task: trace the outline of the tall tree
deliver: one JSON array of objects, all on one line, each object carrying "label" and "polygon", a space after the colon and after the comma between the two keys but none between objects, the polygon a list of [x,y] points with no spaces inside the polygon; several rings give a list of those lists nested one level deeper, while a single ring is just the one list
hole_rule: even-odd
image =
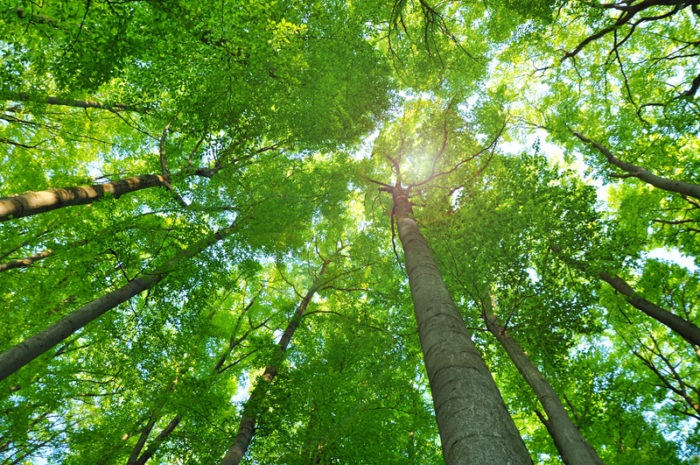
[{"label": "tall tree", "polygon": [[[698,3],[637,0],[629,2],[539,1],[441,2],[431,0],[292,2],[68,2],[0,0],[0,207],[0,251],[1,353],[87,308],[108,311],[64,339],[0,382],[0,463],[217,463],[235,439],[253,380],[280,355],[278,342],[309,285],[315,256],[330,256],[338,241],[355,244],[344,251],[343,268],[356,271],[317,291],[284,353],[285,366],[262,398],[244,461],[266,464],[398,463],[439,464],[463,452],[465,457],[499,453],[487,434],[498,430],[511,456],[486,461],[530,461],[513,423],[537,463],[560,465],[561,432],[551,417],[568,418],[606,464],[688,464],[699,454],[697,337],[683,336],[633,306],[666,311],[691,332],[698,324],[698,128]],[[493,293],[502,325],[561,399],[565,414],[548,414],[481,320],[484,292]],[[454,445],[450,421],[472,427],[495,419],[497,426]],[[431,403],[460,372],[478,386],[448,393],[449,402]],[[488,417],[448,418],[452,401]],[[453,359],[436,356],[438,349],[454,353],[475,370],[445,368]],[[227,237],[186,258],[205,241],[232,224],[236,226]],[[454,333],[436,331],[430,323],[443,318]],[[440,315],[417,327],[415,322],[438,307]],[[120,304],[95,307],[94,303],[131,295]],[[29,199],[45,199],[32,210]],[[383,182],[379,191],[366,177]]]},{"label": "tall tree", "polygon": [[484,298],[483,304],[484,308],[482,316],[489,331],[495,336],[526,381],[536,394],[548,418],[538,415],[549,431],[565,465],[582,464],[603,464],[597,453],[583,437],[578,429],[572,422],[559,397],[548,382],[542,375],[513,337],[509,334],[496,314],[497,306],[493,297],[489,292]]},{"label": "tall tree", "polygon": [[[528,453],[487,366],[481,357],[445,284],[439,269],[413,215],[411,198],[415,191],[448,175],[493,146],[496,142],[457,162],[454,167],[444,168],[444,161],[453,159],[452,151],[457,147],[464,148],[464,141],[449,141],[452,127],[456,122],[451,112],[452,100],[444,113],[442,141],[431,141],[428,135],[427,143],[416,142],[409,129],[423,123],[418,120],[426,109],[419,104],[398,123],[398,137],[389,138],[397,148],[388,153],[387,140],[382,141],[379,150],[393,166],[395,173],[394,185],[373,181],[382,185],[381,189],[392,195],[392,229],[395,222],[404,253],[406,267],[425,364],[430,384],[445,461],[449,464],[510,462],[519,463],[533,463]],[[430,150],[434,146],[440,147],[427,156],[430,164],[429,173],[425,179],[405,185],[402,170],[403,159],[421,150]],[[489,162],[477,159],[484,166]]]}]

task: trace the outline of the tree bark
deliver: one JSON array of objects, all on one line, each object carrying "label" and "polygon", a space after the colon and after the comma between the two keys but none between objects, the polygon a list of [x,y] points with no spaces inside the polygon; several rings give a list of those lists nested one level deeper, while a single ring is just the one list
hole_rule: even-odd
[{"label": "tree bark", "polygon": [[86,101],[48,96],[42,97],[20,92],[8,92],[3,94],[2,98],[5,100],[10,100],[18,102],[32,102],[51,105],[66,106],[86,109],[90,108],[97,109],[101,109],[115,112],[122,111],[127,111],[143,113],[147,111],[147,108],[137,106],[120,104],[108,105],[93,101]]},{"label": "tree bark", "polygon": [[610,150],[601,144],[584,136],[578,132],[572,131],[573,135],[583,142],[591,145],[605,156],[608,162],[628,173],[629,176],[635,177],[653,186],[667,191],[674,192],[700,199],[700,185],[690,183],[682,181],[670,179],[658,176],[639,166],[624,161],[614,156]]},{"label": "tree bark", "polygon": [[[171,177],[166,175],[152,174],[145,174],[101,184],[95,184],[91,186],[81,186],[49,189],[42,191],[30,191],[22,194],[0,198],[0,221],[29,216],[65,207],[89,204],[110,195],[117,199],[122,195],[153,187],[168,187],[171,181]],[[175,177],[199,176],[210,178],[221,168],[191,167],[173,175]]]},{"label": "tree bark", "polygon": [[[659,322],[678,334],[690,343],[695,345],[700,346],[700,328],[692,323],[645,299],[635,292],[633,288],[625,281],[621,278],[603,271],[593,271],[592,273],[607,283],[624,296],[629,303],[647,315],[655,319]],[[577,268],[586,273],[590,273],[587,266],[582,263],[566,257],[562,256],[561,249],[550,245],[550,249],[554,251],[565,262]]]},{"label": "tree bark", "polygon": [[162,442],[173,432],[180,422],[180,418],[177,414],[169,423],[159,434],[139,458],[134,463],[134,465],[143,465],[153,456],[160,444]]},{"label": "tree bark", "polygon": [[152,174],[132,177],[102,184],[74,187],[50,189],[42,191],[28,192],[14,196],[0,198],[0,221],[29,216],[65,207],[89,204],[103,198],[107,195],[111,195],[116,198],[122,195],[151,187],[164,186],[168,181],[165,176]]},{"label": "tree bark", "polygon": [[138,439],[127,460],[126,465],[134,465],[138,459],[147,441],[148,437],[152,431],[159,417],[153,417],[149,419],[147,425],[143,429],[140,434]]},{"label": "tree bark", "polygon": [[490,295],[487,295],[485,303],[486,309],[483,318],[489,331],[493,334],[503,347],[523,377],[536,394],[548,418],[540,417],[547,428],[563,460],[566,465],[605,465],[598,455],[581,434],[570,418],[558,396],[551,386],[515,340],[507,332],[495,314]]},{"label": "tree bark", "polygon": [[26,268],[30,266],[35,262],[43,259],[52,255],[54,250],[48,249],[35,254],[19,259],[4,263],[0,263],[0,272],[12,269],[21,268]]},{"label": "tree bark", "polygon": [[624,295],[627,301],[636,308],[666,326],[692,344],[700,346],[700,328],[688,321],[645,299],[636,293],[632,287],[620,277],[611,275],[601,270],[597,275],[610,285],[617,291]]},{"label": "tree bark", "polygon": [[[23,268],[27,268],[31,266],[36,262],[51,256],[55,253],[53,249],[47,249],[32,255],[0,264],[0,272],[12,269]],[[119,231],[123,231],[136,228],[138,226],[132,225],[125,226],[127,227],[116,229],[112,228],[104,229],[98,233],[91,236],[91,238],[81,240],[70,243],[66,247],[80,246],[88,243],[92,237],[99,237],[108,230],[112,232]],[[28,244],[31,241],[26,241],[2,257],[6,257],[20,248]]]},{"label": "tree bark", "polygon": [[287,326],[278,344],[280,351],[280,356],[277,361],[266,367],[262,376],[257,380],[256,385],[245,404],[235,439],[223,458],[220,465],[238,465],[245,454],[255,433],[255,427],[259,411],[260,404],[278,371],[278,365],[282,360],[284,354],[311,300],[321,285],[321,278],[330,260],[326,260],[322,266],[319,276],[303,298]]},{"label": "tree bark", "polygon": [[184,260],[193,256],[219,241],[234,231],[234,224],[218,231],[171,258],[165,266],[141,277],[133,280],[123,286],[92,301],[62,318],[47,328],[33,335],[12,347],[0,353],[0,381],[5,378],[91,322],[117,306],[143,291],[149,289],[162,280]]},{"label": "tree bark", "polygon": [[447,288],[431,252],[416,223],[411,217],[411,208],[406,190],[399,187],[393,187],[394,211],[400,239],[403,246],[407,270],[421,345],[432,394],[445,462],[450,465],[532,464],[532,460],[518,432],[487,366],[481,357]]}]

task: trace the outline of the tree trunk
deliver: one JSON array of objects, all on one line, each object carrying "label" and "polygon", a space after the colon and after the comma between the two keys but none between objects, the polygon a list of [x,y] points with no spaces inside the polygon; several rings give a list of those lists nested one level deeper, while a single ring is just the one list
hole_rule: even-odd
[{"label": "tree trunk", "polygon": [[447,465],[533,464],[530,457],[489,371],[472,340],[444,282],[430,250],[416,223],[411,217],[411,208],[406,191],[398,187],[393,187],[394,211],[400,239],[403,247],[418,329],[440,434],[444,458]]},{"label": "tree trunk", "polygon": [[514,339],[507,332],[498,319],[494,312],[490,294],[486,299],[485,305],[487,309],[483,317],[488,329],[497,339],[503,347],[523,377],[533,390],[543,407],[548,419],[541,418],[551,435],[564,463],[568,465],[604,465],[595,450],[591,447],[571,420],[559,398],[554,390]]},{"label": "tree trunk", "polygon": [[323,265],[316,281],[302,299],[279,341],[280,355],[277,361],[266,367],[262,376],[257,380],[256,385],[244,406],[237,433],[234,441],[221,461],[221,465],[238,465],[246,452],[254,434],[260,404],[278,371],[278,365],[282,360],[283,355],[287,348],[312,298],[320,286],[322,276],[330,260],[326,260]]},{"label": "tree trunk", "polygon": [[154,454],[158,448],[161,443],[173,432],[180,422],[180,418],[177,414],[169,423],[159,434],[139,458],[134,463],[134,465],[144,465]]},{"label": "tree trunk", "polygon": [[88,186],[49,189],[44,191],[28,192],[14,196],[0,198],[0,221],[29,216],[53,210],[64,207],[89,204],[110,195],[116,198],[122,195],[151,187],[164,186],[169,181],[165,176],[152,174],[132,177],[107,183]]},{"label": "tree trunk", "polygon": [[550,246],[550,249],[557,253],[561,260],[577,268],[586,273],[592,273],[610,285],[618,292],[625,296],[627,301],[636,308],[659,322],[678,334],[692,344],[700,346],[700,328],[688,321],[649,301],[637,294],[631,286],[621,278],[603,271],[591,271],[582,263],[569,258],[562,255],[562,251],[558,247]]},{"label": "tree trunk", "polygon": [[[64,188],[57,188],[40,191],[30,191],[22,194],[0,198],[0,221],[29,216],[65,207],[89,204],[110,195],[115,198],[125,194],[153,187],[170,187],[171,177],[167,175],[147,174],[89,186],[80,186]],[[197,176],[210,178],[219,171],[219,167],[212,168],[204,167],[189,167],[171,176],[174,178],[192,176]]]},{"label": "tree trunk", "polygon": [[653,186],[670,192],[674,192],[700,199],[700,185],[690,183],[682,181],[670,179],[658,176],[639,166],[624,161],[614,156],[610,150],[601,144],[584,136],[580,132],[572,131],[573,135],[583,142],[591,145],[604,155],[610,163],[628,173],[625,177],[635,177]]},{"label": "tree trunk", "polygon": [[115,307],[143,291],[149,289],[168,275],[180,262],[193,256],[222,239],[233,232],[235,226],[231,225],[198,242],[175,256],[163,267],[133,280],[123,286],[88,303],[82,307],[65,316],[47,328],[8,349],[0,354],[0,381],[16,371],[37,357],[67,338],[72,334]]},{"label": "tree trunk", "polygon": [[134,465],[138,459],[147,441],[148,437],[152,431],[156,423],[159,419],[159,417],[155,415],[152,415],[147,424],[142,430],[140,435],[134,447],[127,460],[126,465]]},{"label": "tree trunk", "polygon": [[649,316],[655,319],[675,332],[692,344],[700,346],[700,328],[688,321],[643,298],[635,292],[629,284],[619,277],[610,275],[604,271],[597,273],[599,277],[610,285],[617,291],[624,295],[629,303]]}]

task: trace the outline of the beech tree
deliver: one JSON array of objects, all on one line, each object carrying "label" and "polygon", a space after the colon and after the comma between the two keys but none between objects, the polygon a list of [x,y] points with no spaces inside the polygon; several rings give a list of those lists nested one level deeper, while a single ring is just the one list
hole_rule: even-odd
[{"label": "beech tree", "polygon": [[4,464],[97,464],[204,463],[317,464],[394,463],[691,464],[700,452],[700,375],[698,371],[700,172],[698,133],[698,2],[641,0],[628,2],[542,1],[445,2],[418,0],[347,2],[143,1],[37,2],[0,0],[0,239],[0,461]]}]

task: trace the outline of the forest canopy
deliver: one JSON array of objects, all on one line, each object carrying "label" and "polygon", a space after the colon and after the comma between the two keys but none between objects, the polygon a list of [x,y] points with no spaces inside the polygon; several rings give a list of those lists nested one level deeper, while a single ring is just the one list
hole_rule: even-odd
[{"label": "forest canopy", "polygon": [[0,464],[439,464],[690,465],[700,461],[700,191],[700,1],[630,0],[608,3],[574,0],[448,2],[439,0],[349,1],[58,1],[0,0]]}]

